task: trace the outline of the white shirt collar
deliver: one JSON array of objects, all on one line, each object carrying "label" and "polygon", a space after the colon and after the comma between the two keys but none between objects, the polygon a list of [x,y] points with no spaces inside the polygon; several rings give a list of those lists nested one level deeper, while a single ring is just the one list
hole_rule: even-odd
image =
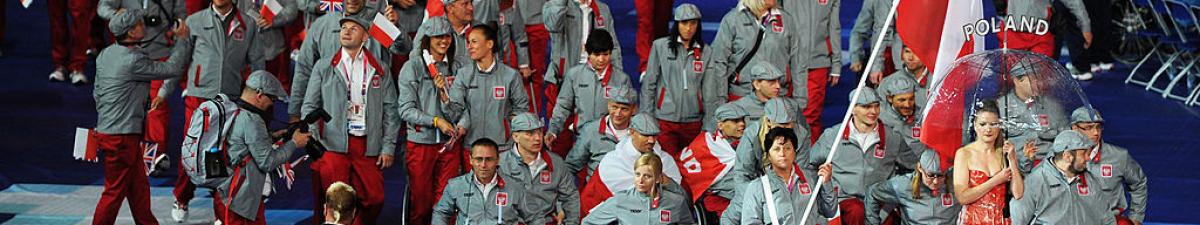
[{"label": "white shirt collar", "polygon": [[[871,129],[865,132],[861,132],[855,127],[851,124],[852,128],[850,130],[850,136],[853,141],[860,145],[861,149],[859,149],[865,153],[868,149],[869,145],[879,142],[879,137],[876,131],[877,127],[875,129]],[[880,124],[876,124],[875,126],[880,126]]]},{"label": "white shirt collar", "polygon": [[521,152],[518,148],[514,142],[514,146],[511,151],[516,155],[518,160],[527,165],[530,171],[530,177],[536,177],[539,171],[545,168],[547,165],[546,161],[541,157],[541,154],[535,154],[535,158],[532,162],[525,163],[522,157]]},{"label": "white shirt collar", "polygon": [[480,67],[479,63],[476,63],[476,65],[478,69],[480,72],[489,73],[493,71],[496,66],[499,63],[494,57],[493,60],[491,64],[486,68],[484,68]]},{"label": "white shirt collar", "polygon": [[230,14],[235,10],[232,7],[230,10],[223,14],[215,7],[215,5],[210,4],[210,7],[213,11],[218,17],[219,19],[223,21],[227,19]]},{"label": "white shirt collar", "polygon": [[481,183],[473,174],[471,178],[473,182],[485,196],[495,187],[497,186],[499,178],[498,173],[493,175],[490,182],[486,184]]}]

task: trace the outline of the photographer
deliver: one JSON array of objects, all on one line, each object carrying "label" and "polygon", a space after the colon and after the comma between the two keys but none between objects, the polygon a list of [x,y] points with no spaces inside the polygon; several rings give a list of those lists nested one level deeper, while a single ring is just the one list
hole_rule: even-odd
[{"label": "photographer", "polygon": [[229,131],[227,154],[234,171],[228,181],[217,189],[219,196],[215,199],[218,211],[214,213],[226,225],[247,224],[264,224],[263,190],[267,184],[269,172],[287,162],[296,148],[305,148],[310,138],[308,133],[294,132],[290,141],[274,141],[267,126],[275,100],[281,101],[287,96],[278,80],[268,72],[256,71],[247,79],[239,100],[235,101],[241,111],[233,115],[233,129]]}]

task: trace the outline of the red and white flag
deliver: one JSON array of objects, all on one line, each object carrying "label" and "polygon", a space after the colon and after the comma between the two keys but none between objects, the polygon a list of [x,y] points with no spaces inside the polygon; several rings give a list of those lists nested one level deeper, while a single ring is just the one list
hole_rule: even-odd
[{"label": "red and white flag", "polygon": [[373,20],[368,32],[373,38],[385,46],[391,46],[395,40],[402,32],[394,24],[390,22],[384,14],[377,13]]},{"label": "red and white flag", "polygon": [[276,0],[263,0],[263,6],[260,11],[260,15],[261,15],[263,19],[270,23],[273,23],[275,16],[283,10],[283,6]]},{"label": "red and white flag", "polygon": [[[933,73],[929,93],[938,93],[941,88],[965,85],[960,83],[942,83],[950,67],[957,58],[976,52],[985,50],[984,36],[968,35],[963,32],[963,26],[972,24],[984,18],[984,0],[903,0],[898,3],[896,21],[896,30],[902,39]],[[921,141],[940,153],[944,165],[949,165],[947,159],[953,158],[954,151],[962,145],[962,135],[961,128],[938,127],[928,126],[930,123],[923,123]],[[962,121],[963,105],[934,109],[927,105],[923,114],[928,118],[948,119],[952,121]],[[935,95],[929,97],[935,100]]]},{"label": "red and white flag", "polygon": [[86,128],[79,128],[77,127],[75,131],[75,142],[73,152],[73,156],[75,160],[79,160],[91,162],[98,162],[98,158],[97,154],[99,143],[93,136],[93,130]]},{"label": "red and white flag", "polygon": [[698,201],[704,192],[714,183],[722,178],[732,169],[736,159],[736,152],[728,141],[718,133],[704,132],[693,140],[690,145],[682,150],[678,159],[681,165],[682,172],[686,174],[683,179],[688,186],[686,187],[692,194],[693,201]]},{"label": "red and white flag", "polygon": [[443,0],[428,0],[425,7],[424,16],[422,19],[423,22],[429,20],[427,19],[433,17],[442,16],[445,14],[444,9],[444,4]]},{"label": "red and white flag", "polygon": [[[634,177],[634,165],[641,154],[633,147],[631,139],[625,139],[617,144],[613,151],[606,154],[597,167],[595,172],[581,191],[581,217],[585,217],[590,210],[612,196],[614,192],[635,188]],[[663,165],[662,173],[677,183],[681,182],[682,177],[674,159],[667,153],[661,150],[661,146],[655,145],[654,152],[660,156]]]}]

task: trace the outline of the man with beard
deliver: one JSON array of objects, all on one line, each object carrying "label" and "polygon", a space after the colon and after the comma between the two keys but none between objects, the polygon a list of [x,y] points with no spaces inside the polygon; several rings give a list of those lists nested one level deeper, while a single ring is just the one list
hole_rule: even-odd
[{"label": "man with beard", "polygon": [[1069,130],[1057,135],[1051,149],[1053,153],[1052,161],[1038,165],[1025,179],[1025,196],[1013,202],[1011,208],[1012,224],[1115,224],[1115,218],[1108,213],[1098,186],[1094,185],[1098,178],[1088,170],[1087,157],[1089,151],[1096,143],[1077,131]]}]

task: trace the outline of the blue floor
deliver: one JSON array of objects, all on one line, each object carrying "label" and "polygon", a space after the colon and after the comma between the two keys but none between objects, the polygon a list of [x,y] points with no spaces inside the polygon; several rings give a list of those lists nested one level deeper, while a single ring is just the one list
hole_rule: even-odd
[{"label": "blue floor", "polygon": [[[90,86],[78,87],[66,84],[46,82],[46,76],[51,70],[48,24],[44,1],[36,1],[30,9],[22,9],[16,1],[4,1],[8,6],[7,19],[8,33],[0,47],[4,54],[0,59],[0,75],[8,79],[0,84],[0,155],[0,191],[16,184],[101,185],[103,169],[100,164],[73,161],[71,155],[74,127],[94,127],[96,115]],[[1130,149],[1132,154],[1142,165],[1150,179],[1150,197],[1147,221],[1159,223],[1200,224],[1200,220],[1189,214],[1187,209],[1200,208],[1200,195],[1192,188],[1200,187],[1200,161],[1195,146],[1200,146],[1200,108],[1183,106],[1176,101],[1169,101],[1136,87],[1121,84],[1128,67],[1118,67],[1114,72],[1099,74],[1095,80],[1080,83],[1096,108],[1102,111],[1108,123],[1105,127],[1106,140]],[[307,222],[305,211],[312,207],[308,165],[301,165],[297,171],[296,188],[279,192],[267,203],[268,217]],[[636,21],[631,0],[609,0],[622,48],[626,73],[636,76],[637,57],[635,51]],[[830,87],[822,122],[827,126],[840,122],[847,103],[846,95],[858,76],[847,73],[839,86]],[[394,167],[385,171],[387,198],[382,220],[397,221],[400,217],[404,180],[402,168]],[[683,0],[678,2],[698,3],[705,17],[705,40],[712,40],[718,21],[737,1],[709,1]],[[169,104],[174,113],[170,146],[178,146],[182,119],[182,105],[177,96]],[[857,1],[842,2],[843,40],[848,34],[861,3]],[[151,178],[153,187],[171,187],[174,183],[174,176]],[[21,216],[0,211],[0,224],[5,222]],[[283,112],[276,112],[278,118],[283,118]],[[89,64],[89,75],[95,67]],[[160,214],[160,220],[168,217]]]}]

